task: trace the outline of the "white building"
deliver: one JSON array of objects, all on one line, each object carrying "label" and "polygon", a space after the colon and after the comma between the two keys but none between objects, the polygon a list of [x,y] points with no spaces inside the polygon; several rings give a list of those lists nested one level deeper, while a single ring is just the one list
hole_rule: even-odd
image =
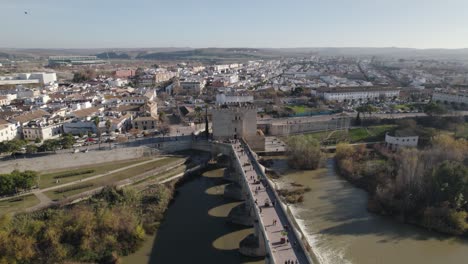
[{"label": "white building", "polygon": [[387,133],[385,136],[385,141],[386,145],[390,148],[395,149],[399,147],[416,147],[418,144],[418,136],[391,136]]},{"label": "white building", "polygon": [[203,89],[205,86],[205,81],[186,80],[187,81],[180,81],[180,87],[185,91],[200,93]]},{"label": "white building", "polygon": [[37,72],[39,73],[31,73],[28,79],[38,79],[41,84],[45,85],[54,83],[57,81],[57,77],[55,72],[51,73],[41,72]]},{"label": "white building", "polygon": [[223,93],[216,95],[216,104],[219,105],[235,103],[253,103],[254,99],[253,96],[249,95],[227,95]]},{"label": "white building", "polygon": [[130,96],[128,97],[123,97],[121,100],[122,103],[125,104],[131,104],[135,105],[144,104],[149,101],[148,97],[144,96]]},{"label": "white building", "polygon": [[57,80],[56,73],[36,72],[38,73],[20,73],[15,75],[1,76],[0,77],[0,85],[10,85],[31,84],[37,84],[48,85],[56,82]]},{"label": "white building", "polygon": [[24,139],[32,141],[36,140],[37,138],[41,140],[42,141],[44,140],[56,138],[60,136],[62,132],[62,124],[53,124],[49,125],[40,125],[36,126],[34,125],[22,127],[22,131]]},{"label": "white building", "polygon": [[68,122],[63,124],[63,129],[64,133],[70,133],[74,135],[85,134],[89,133],[87,132],[96,133],[97,129],[95,123],[92,121],[73,120],[72,122]]},{"label": "white building", "polygon": [[11,100],[9,96],[3,95],[1,96],[0,97],[0,106],[2,106],[9,105],[11,102]]},{"label": "white building", "polygon": [[17,91],[17,98],[19,99],[23,99],[34,98],[38,96],[39,96],[40,92],[39,90],[33,89],[29,89],[20,87]]},{"label": "white building", "polygon": [[92,103],[88,101],[87,102],[71,104],[71,106],[69,107],[71,107],[73,111],[78,110],[90,108],[92,107]]},{"label": "white building", "polygon": [[226,65],[227,64],[223,65],[216,65],[212,66],[212,69],[217,72],[223,72],[229,69],[230,67],[230,65]]},{"label": "white building", "polygon": [[458,91],[454,92],[444,91],[435,91],[432,96],[432,100],[434,101],[446,103],[455,103],[468,105],[468,91]]},{"label": "white building", "polygon": [[124,80],[117,78],[118,79],[110,80],[109,79],[108,84],[113,87],[121,87],[128,84],[128,80]]},{"label": "white building", "polygon": [[8,121],[1,119],[0,120],[0,142],[7,141],[14,139],[18,137],[18,129],[16,124],[8,122]]},{"label": "white building", "polygon": [[340,102],[347,101],[370,100],[384,99],[388,98],[399,97],[400,90],[396,88],[365,88],[358,87],[354,88],[328,88],[312,90],[312,95],[321,97],[327,101],[336,101]]},{"label": "white building", "polygon": [[46,94],[42,95],[41,95],[35,98],[34,101],[36,105],[42,105],[46,104],[51,100],[49,96]]}]

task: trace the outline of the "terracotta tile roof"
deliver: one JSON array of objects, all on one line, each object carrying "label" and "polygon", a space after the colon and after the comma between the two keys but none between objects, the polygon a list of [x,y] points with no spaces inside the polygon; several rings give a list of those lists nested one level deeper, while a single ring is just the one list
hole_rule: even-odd
[{"label": "terracotta tile roof", "polygon": [[100,112],[99,108],[97,107],[90,107],[92,108],[88,108],[75,111],[72,113],[75,117],[80,118],[82,118],[94,115],[96,113]]},{"label": "terracotta tile roof", "polygon": [[35,110],[28,112],[24,113],[14,117],[13,120],[17,121],[21,123],[25,123],[34,120],[39,119],[43,117],[51,115],[50,114],[50,113],[41,109],[37,109],[39,110]]}]

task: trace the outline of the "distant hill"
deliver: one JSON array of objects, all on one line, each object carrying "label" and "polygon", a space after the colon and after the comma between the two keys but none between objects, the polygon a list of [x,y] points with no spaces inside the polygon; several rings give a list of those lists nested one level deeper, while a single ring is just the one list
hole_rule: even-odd
[{"label": "distant hill", "polygon": [[408,58],[420,58],[443,59],[453,59],[457,60],[461,59],[464,60],[468,59],[468,49],[424,49],[402,48],[393,47],[381,48],[355,47],[342,47],[337,48],[329,47],[324,47],[322,48],[296,48],[276,49],[288,53],[313,53],[324,56],[380,56],[385,57]]},{"label": "distant hill", "polygon": [[373,56],[403,58],[436,59],[459,61],[468,61],[468,49],[419,49],[388,47],[389,48],[343,47],[289,48],[203,48],[195,49],[187,47],[162,47],[160,48],[131,48],[67,49],[24,49],[0,48],[0,58],[5,59],[46,59],[50,56],[59,55],[95,55],[102,59],[133,59],[156,60],[195,60],[209,63],[211,62],[249,60],[262,59],[270,59],[295,56],[309,56],[313,55],[330,56]]},{"label": "distant hill", "polygon": [[77,56],[95,55],[97,56],[103,54],[102,59],[107,59],[106,52],[110,53],[108,54],[114,53],[121,57],[115,59],[121,59],[124,57],[134,58],[139,54],[147,52],[167,52],[185,50],[189,50],[192,48],[187,48],[181,47],[177,48],[171,47],[163,47],[161,48],[133,48],[105,49],[101,48],[95,49],[33,49],[35,48],[27,49],[0,48],[0,53],[8,54],[11,58],[46,59],[50,56],[56,56],[60,55],[64,56],[79,55]]},{"label": "distant hill", "polygon": [[131,59],[131,57],[129,54],[125,53],[108,52],[105,52],[94,55],[101,59]]},{"label": "distant hill", "polygon": [[148,52],[139,54],[136,58],[139,59],[162,60],[188,60],[211,61],[219,61],[242,60],[250,60],[271,58],[275,58],[281,56],[277,51],[264,49],[240,48],[204,48],[202,49],[197,49],[181,51],[148,53]]}]

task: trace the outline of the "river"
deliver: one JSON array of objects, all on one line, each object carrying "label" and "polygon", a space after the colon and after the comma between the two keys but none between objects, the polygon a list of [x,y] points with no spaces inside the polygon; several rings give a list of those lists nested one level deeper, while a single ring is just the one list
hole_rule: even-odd
[{"label": "river", "polygon": [[253,229],[226,223],[226,218],[230,210],[240,202],[234,201],[223,198],[224,187],[227,183],[222,180],[223,168],[206,172],[202,175],[195,177],[178,188],[176,194],[156,235],[148,236],[140,250],[133,254],[124,258],[122,262],[131,264],[136,263],[204,263],[208,264],[227,263],[237,264],[242,263],[257,264],[264,263],[264,259],[254,259],[241,256],[238,252],[239,242],[253,231]]},{"label": "river", "polygon": [[334,162],[330,158],[325,169],[313,171],[290,171],[284,168],[287,167],[285,160],[275,160],[273,167],[282,171],[283,175],[276,183],[284,186],[294,182],[310,187],[311,191],[305,194],[303,203],[293,207],[293,212],[307,234],[308,240],[321,264],[420,264],[455,264],[468,263],[468,241],[438,234],[410,225],[398,222],[394,219],[373,214],[366,211],[367,201],[367,192],[355,187],[337,175],[334,169]]}]

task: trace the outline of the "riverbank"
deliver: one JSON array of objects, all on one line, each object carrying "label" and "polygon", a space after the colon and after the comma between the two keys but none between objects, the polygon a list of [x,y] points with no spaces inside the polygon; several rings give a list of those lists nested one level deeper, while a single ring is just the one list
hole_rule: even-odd
[{"label": "riverbank", "polygon": [[468,151],[468,144],[463,140],[457,140],[448,135],[433,137],[431,146],[423,149],[409,148],[402,148],[395,151],[389,149],[384,146],[375,146],[371,149],[344,144],[337,144],[336,155],[337,172],[352,183],[368,192],[369,198],[367,207],[369,211],[394,218],[402,222],[415,225],[442,233],[457,236],[468,236],[468,207],[464,198],[468,190],[468,184],[466,180],[468,176],[468,168],[463,164]]},{"label": "riverbank", "polygon": [[123,263],[205,263],[209,264],[226,263],[241,263],[260,264],[264,263],[263,258],[254,259],[241,256],[238,250],[240,241],[253,232],[254,229],[236,225],[227,224],[227,215],[240,202],[228,199],[223,197],[225,182],[223,178],[224,168],[210,168],[178,182],[175,195],[156,234],[147,237],[142,248],[133,254],[123,258]]},{"label": "riverbank", "polygon": [[274,181],[279,185],[293,183],[298,183],[311,188],[311,191],[304,194],[304,202],[289,206],[298,223],[304,231],[308,241],[321,264],[376,264],[392,264],[396,263],[407,264],[419,263],[432,264],[460,264],[465,263],[468,256],[468,241],[461,239],[443,235],[399,222],[393,219],[368,212],[366,208],[368,196],[365,191],[356,187],[338,175],[337,175],[334,161],[328,158],[325,169],[304,171],[288,170],[287,163],[276,159],[271,168],[279,169],[280,173],[279,178]]}]

